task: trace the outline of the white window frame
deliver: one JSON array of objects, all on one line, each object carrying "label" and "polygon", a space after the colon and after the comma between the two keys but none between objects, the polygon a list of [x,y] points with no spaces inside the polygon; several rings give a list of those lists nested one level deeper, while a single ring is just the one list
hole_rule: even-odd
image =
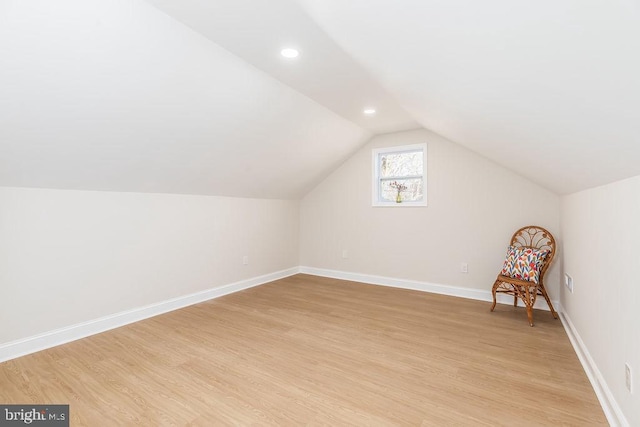
[{"label": "white window frame", "polygon": [[[427,207],[427,143],[380,148],[372,150],[373,177],[372,186],[372,206],[377,207]],[[422,176],[423,200],[419,201],[404,201],[400,203],[393,201],[382,201],[380,195],[380,181],[379,158],[381,154],[408,152],[422,150],[423,154],[423,171]],[[418,176],[410,178],[420,178]]]}]

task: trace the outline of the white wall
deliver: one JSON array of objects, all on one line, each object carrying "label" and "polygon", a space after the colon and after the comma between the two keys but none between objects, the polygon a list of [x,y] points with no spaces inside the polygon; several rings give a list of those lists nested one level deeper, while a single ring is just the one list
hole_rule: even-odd
[{"label": "white wall", "polygon": [[[9,188],[0,188],[0,344],[115,313],[293,267],[298,266],[298,201],[248,199],[200,196]],[[249,265],[242,266],[243,255],[249,255]]]},{"label": "white wall", "polygon": [[[559,238],[559,196],[478,155],[427,130],[418,130],[377,136],[304,198],[301,203],[301,265],[311,267],[374,275],[489,291],[501,267],[509,240],[515,230],[522,226],[533,224],[542,225]],[[371,207],[372,148],[422,143],[428,143],[428,207]],[[548,274],[547,281],[552,299],[559,299],[559,263],[557,259]],[[469,274],[460,273],[460,262],[468,262]],[[348,250],[348,258],[342,259],[342,249]]]},{"label": "white wall", "polygon": [[[564,271],[574,278],[574,290],[571,294],[563,285],[561,298],[565,313],[571,321],[615,400],[625,414],[629,425],[640,426],[640,281],[638,273],[640,262],[638,246],[640,239],[640,176],[562,197],[562,233],[564,245]],[[634,379],[634,394],[630,394],[625,387],[624,362],[632,364]]]}]

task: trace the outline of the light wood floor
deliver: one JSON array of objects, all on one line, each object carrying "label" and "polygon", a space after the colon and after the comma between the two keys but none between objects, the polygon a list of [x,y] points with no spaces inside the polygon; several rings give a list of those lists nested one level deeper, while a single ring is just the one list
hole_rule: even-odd
[{"label": "light wood floor", "polygon": [[523,309],[500,305],[490,314],[489,303],[303,275],[298,275],[38,353],[0,364],[0,403],[70,403],[72,425],[104,426],[137,425],[349,425],[478,426],[607,425],[602,410],[562,327],[548,312],[535,311],[536,327],[529,327]]}]

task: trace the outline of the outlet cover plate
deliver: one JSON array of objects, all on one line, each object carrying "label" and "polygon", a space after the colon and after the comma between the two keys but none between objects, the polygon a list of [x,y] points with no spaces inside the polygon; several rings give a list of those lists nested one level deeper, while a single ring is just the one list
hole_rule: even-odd
[{"label": "outlet cover plate", "polygon": [[565,273],[565,285],[572,294],[573,292],[573,279],[570,275]]}]

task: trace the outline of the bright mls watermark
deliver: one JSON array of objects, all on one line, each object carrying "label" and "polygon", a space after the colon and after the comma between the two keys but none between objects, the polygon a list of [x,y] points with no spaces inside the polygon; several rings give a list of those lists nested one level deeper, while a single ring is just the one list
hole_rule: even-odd
[{"label": "bright mls watermark", "polygon": [[0,404],[0,427],[26,425],[34,425],[40,427],[69,427],[69,405],[4,405]]}]

